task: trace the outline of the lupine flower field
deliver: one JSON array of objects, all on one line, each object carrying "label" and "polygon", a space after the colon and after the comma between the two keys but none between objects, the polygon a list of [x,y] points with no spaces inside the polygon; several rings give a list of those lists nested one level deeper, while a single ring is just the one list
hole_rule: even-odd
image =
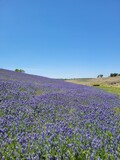
[{"label": "lupine flower field", "polygon": [[82,85],[74,84],[60,80],[51,79],[22,73],[18,73],[11,71],[1,69],[0,72],[0,160],[120,160],[120,98],[116,95],[111,94],[95,88]]}]

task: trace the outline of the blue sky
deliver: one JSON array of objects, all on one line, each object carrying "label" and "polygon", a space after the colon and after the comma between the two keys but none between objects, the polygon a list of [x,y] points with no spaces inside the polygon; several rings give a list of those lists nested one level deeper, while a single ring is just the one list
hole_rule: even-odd
[{"label": "blue sky", "polygon": [[0,0],[0,68],[11,69],[20,68],[24,69],[28,73],[35,74],[49,77],[58,78],[90,77],[95,77],[99,74],[103,74],[104,76],[108,76],[112,72],[120,72],[120,0]]}]

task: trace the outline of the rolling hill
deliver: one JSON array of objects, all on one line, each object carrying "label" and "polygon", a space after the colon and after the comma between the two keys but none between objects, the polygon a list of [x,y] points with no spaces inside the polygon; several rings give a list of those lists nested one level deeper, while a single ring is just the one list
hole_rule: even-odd
[{"label": "rolling hill", "polygon": [[1,69],[0,72],[0,159],[5,160],[13,159],[28,160],[67,160],[65,159],[74,160],[91,160],[120,159],[120,98],[117,96],[103,91],[95,87],[75,84],[61,80],[47,78],[45,77],[32,75]]}]

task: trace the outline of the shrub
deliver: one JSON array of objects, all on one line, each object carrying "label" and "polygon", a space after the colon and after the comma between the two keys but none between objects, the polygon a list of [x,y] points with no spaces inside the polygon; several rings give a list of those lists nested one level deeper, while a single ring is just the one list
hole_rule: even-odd
[{"label": "shrub", "polygon": [[93,86],[100,86],[100,84],[93,84]]}]

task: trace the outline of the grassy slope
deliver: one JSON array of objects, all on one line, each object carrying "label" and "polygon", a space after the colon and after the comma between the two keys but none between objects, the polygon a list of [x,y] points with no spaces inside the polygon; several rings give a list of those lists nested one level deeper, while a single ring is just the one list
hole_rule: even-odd
[{"label": "grassy slope", "polygon": [[109,92],[120,95],[120,75],[119,77],[115,77],[99,78],[93,78],[95,79],[90,78],[86,78],[74,79],[66,80],[67,82],[71,82],[73,83],[86,85],[91,86],[95,86],[99,88],[103,89]]}]

